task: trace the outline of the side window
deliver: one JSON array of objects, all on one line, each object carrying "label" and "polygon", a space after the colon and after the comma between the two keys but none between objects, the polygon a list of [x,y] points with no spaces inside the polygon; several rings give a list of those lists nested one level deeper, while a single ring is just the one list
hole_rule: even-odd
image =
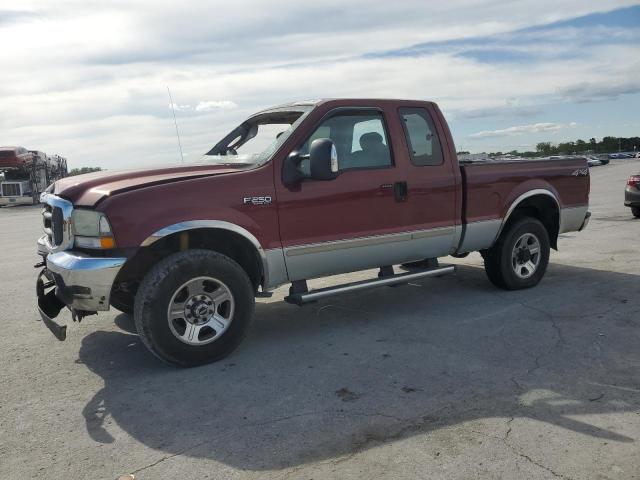
[{"label": "side window", "polygon": [[314,131],[314,132],[308,140],[306,144],[304,145],[307,145],[307,152],[305,153],[308,153],[308,146],[310,146],[313,141],[320,138],[329,138],[331,133],[331,129],[330,126],[326,125],[322,125]]},{"label": "side window", "polygon": [[[360,111],[342,112],[324,120],[300,149],[301,154],[308,154],[311,143],[317,138],[329,138],[334,142],[338,155],[340,171],[352,169],[373,168],[384,168],[392,165],[392,159],[386,132],[383,114],[377,111]],[[301,170],[308,175],[309,169],[308,159],[301,163]]]},{"label": "side window", "polygon": [[430,115],[425,109],[419,108],[400,108],[400,114],[410,152],[411,163],[416,166],[426,166],[441,165],[443,162],[443,155],[436,129]]}]

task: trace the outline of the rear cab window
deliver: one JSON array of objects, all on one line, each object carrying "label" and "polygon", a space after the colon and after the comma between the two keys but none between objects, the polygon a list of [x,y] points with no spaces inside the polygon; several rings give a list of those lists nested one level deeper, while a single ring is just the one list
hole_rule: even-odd
[{"label": "rear cab window", "polygon": [[415,166],[429,166],[442,165],[444,161],[441,145],[434,123],[428,111],[423,108],[400,108],[399,112],[409,151],[411,163]]}]

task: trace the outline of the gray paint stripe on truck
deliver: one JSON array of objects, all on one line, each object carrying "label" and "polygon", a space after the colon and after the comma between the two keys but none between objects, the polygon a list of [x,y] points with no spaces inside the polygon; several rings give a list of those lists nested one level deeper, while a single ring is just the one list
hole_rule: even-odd
[{"label": "gray paint stripe on truck", "polygon": [[379,245],[390,243],[409,241],[414,239],[431,238],[446,235],[452,235],[455,227],[451,226],[417,231],[375,236],[344,240],[324,242],[324,243],[291,247],[285,249],[287,257],[340,250],[346,249]]}]

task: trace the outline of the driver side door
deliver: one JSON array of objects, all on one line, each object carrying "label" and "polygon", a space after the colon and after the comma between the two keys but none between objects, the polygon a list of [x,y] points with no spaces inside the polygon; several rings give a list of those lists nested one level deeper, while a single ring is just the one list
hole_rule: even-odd
[{"label": "driver side door", "polygon": [[[308,153],[310,143],[316,138],[330,138],[338,151],[339,175],[331,181],[319,181],[307,178],[293,188],[280,183],[276,183],[280,231],[289,281],[306,279],[398,263],[413,257],[402,233],[406,228],[407,203],[396,195],[395,184],[406,182],[404,165],[396,165],[394,151],[396,146],[391,144],[386,112],[381,109],[369,108],[347,109],[338,108],[328,113],[298,148],[302,155]],[[308,175],[308,159],[300,167]]]}]

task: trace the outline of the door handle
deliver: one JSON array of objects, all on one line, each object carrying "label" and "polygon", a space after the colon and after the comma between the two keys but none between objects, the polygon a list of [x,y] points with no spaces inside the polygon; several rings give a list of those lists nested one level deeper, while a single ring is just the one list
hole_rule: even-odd
[{"label": "door handle", "polygon": [[408,192],[408,186],[406,181],[394,182],[394,195],[396,202],[404,202],[407,200]]}]

